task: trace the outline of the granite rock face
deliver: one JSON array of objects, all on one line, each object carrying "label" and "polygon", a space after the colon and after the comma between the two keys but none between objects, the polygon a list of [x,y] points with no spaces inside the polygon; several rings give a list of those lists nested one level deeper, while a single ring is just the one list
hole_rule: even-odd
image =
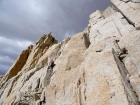
[{"label": "granite rock face", "polygon": [[[59,43],[57,41],[51,34],[45,35],[38,40],[35,45],[29,46],[26,50],[21,53],[15,62],[5,75],[0,80],[0,105],[140,105],[140,57],[140,46],[139,15],[140,11],[139,6],[139,0],[111,0],[113,6],[108,8],[102,12],[98,10],[90,15],[89,23],[87,27],[84,31],[77,34],[71,37],[66,39]],[[49,64],[51,60],[54,60],[55,65],[53,69],[49,69]]]},{"label": "granite rock face", "polygon": [[120,11],[130,23],[134,25],[136,28],[140,30],[140,11],[139,13],[140,9],[140,0],[111,0],[111,1],[113,5],[115,9],[116,7],[116,10]]},{"label": "granite rock face", "polygon": [[0,75],[0,81],[3,77],[3,75]]}]

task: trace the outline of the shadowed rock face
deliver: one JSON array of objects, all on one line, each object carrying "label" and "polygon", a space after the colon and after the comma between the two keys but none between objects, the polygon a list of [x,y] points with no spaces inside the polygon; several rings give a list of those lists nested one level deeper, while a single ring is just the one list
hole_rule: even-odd
[{"label": "shadowed rock face", "polygon": [[[140,76],[140,62],[140,42],[139,19],[139,15],[140,11],[139,6],[139,0],[111,0],[113,6],[108,8],[102,12],[98,10],[90,15],[89,23],[87,27],[84,31],[77,34],[59,43],[57,41],[50,33],[41,37],[35,44],[30,46],[20,54],[16,61],[1,80],[0,95],[0,105],[140,105]],[[53,69],[49,69],[50,61],[54,60],[55,65]]]},{"label": "shadowed rock face", "polygon": [[[20,55],[10,69],[10,68],[9,71],[6,73],[6,76],[5,76],[6,78],[4,78],[5,79],[5,83],[7,81],[18,74],[17,74],[22,68],[26,62],[28,58],[29,55],[30,49],[25,50]],[[7,76],[7,77],[6,76]]]},{"label": "shadowed rock face", "polygon": [[3,75],[0,75],[0,81],[3,77]]}]

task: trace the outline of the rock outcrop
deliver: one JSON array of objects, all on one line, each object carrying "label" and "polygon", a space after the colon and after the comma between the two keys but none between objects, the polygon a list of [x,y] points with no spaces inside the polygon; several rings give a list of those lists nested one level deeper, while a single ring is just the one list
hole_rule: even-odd
[{"label": "rock outcrop", "polygon": [[140,0],[111,0],[111,1],[113,5],[115,9],[116,7],[116,10],[120,11],[130,23],[134,25],[136,28],[140,30],[140,11],[139,13],[140,9]]},{"label": "rock outcrop", "polygon": [[[71,37],[66,39],[59,43],[57,41],[51,34],[45,35],[38,40],[35,45],[30,46],[20,54],[16,61],[8,71],[5,76],[2,77],[0,84],[0,105],[140,105],[140,62],[140,29],[140,4],[139,0],[111,0],[113,6],[108,8],[102,12],[98,10],[90,15],[90,18],[88,26],[84,31],[77,34]],[[49,64],[52,59],[54,60],[55,66],[53,69],[49,69]]]},{"label": "rock outcrop", "polygon": [[0,81],[3,77],[3,75],[0,75]]}]

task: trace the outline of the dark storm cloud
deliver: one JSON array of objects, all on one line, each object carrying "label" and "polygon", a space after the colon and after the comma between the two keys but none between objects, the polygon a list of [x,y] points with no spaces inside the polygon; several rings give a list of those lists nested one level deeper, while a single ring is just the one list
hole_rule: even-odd
[{"label": "dark storm cloud", "polygon": [[[12,63],[16,58],[18,54],[30,44],[35,42],[38,38],[45,34],[49,33],[51,31],[56,38],[60,41],[69,36],[71,36],[85,29],[88,23],[89,17],[90,14],[98,9],[103,11],[106,7],[110,5],[110,1],[108,0],[9,0],[0,0],[0,49],[1,47],[0,56],[0,71],[6,71]],[[4,59],[7,59],[7,64],[6,62]]]},{"label": "dark storm cloud", "polygon": [[15,60],[21,51],[21,50],[26,49],[26,47],[30,44],[32,43],[29,41],[23,40],[19,40],[9,39],[5,37],[1,37],[0,35],[0,50],[1,48],[0,53],[0,74],[3,73],[4,73],[8,70],[11,65]]},{"label": "dark storm cloud", "polygon": [[0,65],[0,75],[3,74],[1,75],[5,74],[6,70],[8,70],[9,69],[9,65],[3,64],[5,65],[1,64]]}]

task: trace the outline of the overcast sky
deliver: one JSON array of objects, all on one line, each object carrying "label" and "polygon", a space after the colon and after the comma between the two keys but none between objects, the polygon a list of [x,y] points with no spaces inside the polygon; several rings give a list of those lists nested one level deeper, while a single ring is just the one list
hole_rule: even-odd
[{"label": "overcast sky", "polygon": [[51,31],[53,35],[57,40],[61,41],[67,37],[72,36],[77,33],[83,31],[87,26],[89,20],[89,16],[90,14],[98,9],[100,10],[104,10],[106,8],[111,5],[110,0],[0,0],[0,74],[5,74],[5,73],[9,68],[15,60],[22,50],[26,49],[28,45],[33,44],[35,43],[37,39],[41,37],[43,34],[47,34]]}]

